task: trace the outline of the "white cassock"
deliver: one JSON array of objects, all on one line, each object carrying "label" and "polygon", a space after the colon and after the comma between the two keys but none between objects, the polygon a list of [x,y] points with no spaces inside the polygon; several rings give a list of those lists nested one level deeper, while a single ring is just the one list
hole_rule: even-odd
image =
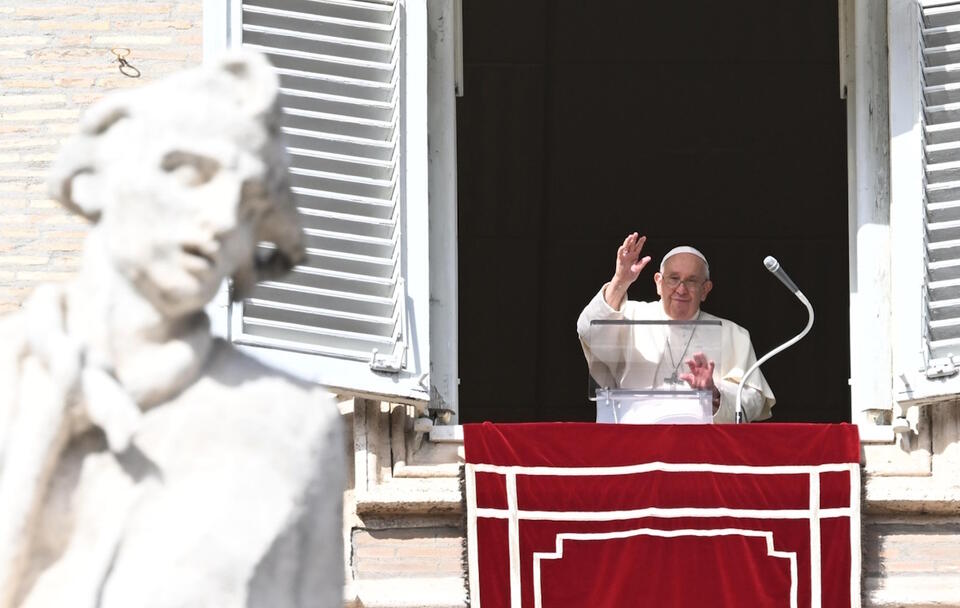
[{"label": "white cassock", "polygon": [[[614,388],[649,389],[661,387],[667,378],[689,371],[684,361],[691,358],[698,348],[689,329],[644,325],[591,325],[592,320],[669,321],[660,301],[650,302],[624,301],[619,311],[610,307],[603,297],[605,284],[580,314],[577,329],[591,375],[599,385]],[[742,377],[756,359],[748,331],[735,323],[701,311],[699,321],[720,321],[720,351],[713,377],[721,396],[720,408],[714,416],[715,423],[735,423],[736,396]],[[759,368],[749,378],[742,396],[742,407],[747,421],[759,421],[770,417],[775,398]]]}]

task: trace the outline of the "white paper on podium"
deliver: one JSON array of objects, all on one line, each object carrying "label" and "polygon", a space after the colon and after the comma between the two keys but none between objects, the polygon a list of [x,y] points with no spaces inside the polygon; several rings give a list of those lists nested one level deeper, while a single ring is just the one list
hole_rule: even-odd
[{"label": "white paper on podium", "polygon": [[596,394],[597,417],[595,422],[602,423],[650,424],[713,424],[712,392],[691,390],[657,391],[636,391],[599,389]]}]

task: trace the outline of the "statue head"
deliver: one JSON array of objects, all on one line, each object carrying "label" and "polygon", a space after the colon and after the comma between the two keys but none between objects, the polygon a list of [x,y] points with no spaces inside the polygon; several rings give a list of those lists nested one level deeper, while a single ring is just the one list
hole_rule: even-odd
[{"label": "statue head", "polygon": [[114,92],[89,108],[81,120],[79,132],[65,144],[48,178],[53,197],[94,224],[89,244],[164,316],[178,316],[200,310],[215,294],[224,277],[234,278],[234,297],[242,297],[258,281],[272,278],[287,271],[304,256],[303,237],[287,176],[287,159],[280,135],[277,76],[264,58],[246,54],[226,57],[212,64],[190,69],[138,89]]}]

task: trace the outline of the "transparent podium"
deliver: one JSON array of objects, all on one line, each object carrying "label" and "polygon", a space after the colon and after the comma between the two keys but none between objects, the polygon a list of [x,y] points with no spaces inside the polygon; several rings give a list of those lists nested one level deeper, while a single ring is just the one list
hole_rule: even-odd
[{"label": "transparent podium", "polygon": [[711,390],[697,390],[688,383],[691,363],[699,362],[704,365],[713,362],[716,370],[721,368],[721,322],[717,320],[660,321],[593,320],[584,339],[589,367],[588,398],[596,404],[596,422],[601,423],[659,424],[713,424],[713,394]]}]

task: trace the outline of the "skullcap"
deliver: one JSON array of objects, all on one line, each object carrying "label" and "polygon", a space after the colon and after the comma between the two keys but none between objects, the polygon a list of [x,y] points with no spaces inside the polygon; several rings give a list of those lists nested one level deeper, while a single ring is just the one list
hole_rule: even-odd
[{"label": "skullcap", "polygon": [[691,254],[701,259],[703,262],[706,269],[706,278],[709,278],[710,274],[709,265],[704,255],[698,250],[690,246],[679,246],[672,249],[663,256],[660,265],[660,272],[663,273],[664,271],[666,261],[671,257],[678,254],[685,253]]}]

